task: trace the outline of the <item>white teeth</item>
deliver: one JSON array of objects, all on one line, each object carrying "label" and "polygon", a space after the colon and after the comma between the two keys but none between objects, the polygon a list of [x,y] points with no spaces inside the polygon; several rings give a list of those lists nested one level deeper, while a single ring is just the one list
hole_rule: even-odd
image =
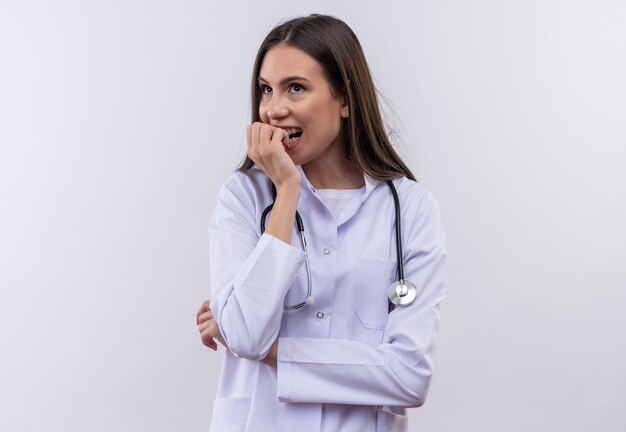
[{"label": "white teeth", "polygon": [[286,130],[290,137],[288,138],[288,142],[291,143],[292,143],[300,139],[300,136],[296,137],[291,137],[291,135],[301,132],[303,132],[303,130],[299,128],[288,128],[284,130]]},{"label": "white teeth", "polygon": [[298,128],[288,128],[286,131],[291,135],[298,132],[302,131],[302,129]]}]

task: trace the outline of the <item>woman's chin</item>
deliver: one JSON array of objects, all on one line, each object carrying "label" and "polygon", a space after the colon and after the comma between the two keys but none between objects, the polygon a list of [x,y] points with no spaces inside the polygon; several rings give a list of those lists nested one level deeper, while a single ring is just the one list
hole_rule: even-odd
[{"label": "woman's chin", "polygon": [[297,166],[301,164],[301,156],[300,156],[297,148],[293,147],[290,148],[286,150],[287,154]]}]

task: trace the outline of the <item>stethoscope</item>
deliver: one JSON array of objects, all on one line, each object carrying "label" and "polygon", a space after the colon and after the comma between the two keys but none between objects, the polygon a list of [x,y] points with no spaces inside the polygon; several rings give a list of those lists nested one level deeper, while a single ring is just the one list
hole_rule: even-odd
[{"label": "stethoscope", "polygon": [[[386,182],[390,189],[393,197],[395,209],[395,226],[398,279],[389,286],[387,293],[390,304],[389,311],[393,308],[392,304],[399,306],[406,306],[411,304],[415,299],[417,295],[417,289],[413,283],[404,279],[403,261],[401,231],[401,221],[399,200],[396,189],[391,180],[387,180]],[[296,209],[295,221],[300,237],[301,244],[305,257],[305,263],[307,275],[307,294],[304,301],[291,305],[284,305],[285,310],[293,310],[302,308],[307,304],[313,304],[314,300],[312,296],[312,280],[303,223],[299,213]],[[265,221],[268,214],[273,208],[274,202],[273,202],[265,208],[262,214],[260,223],[261,233],[265,232]],[[276,189],[272,183],[272,190],[274,201],[276,197]]]}]

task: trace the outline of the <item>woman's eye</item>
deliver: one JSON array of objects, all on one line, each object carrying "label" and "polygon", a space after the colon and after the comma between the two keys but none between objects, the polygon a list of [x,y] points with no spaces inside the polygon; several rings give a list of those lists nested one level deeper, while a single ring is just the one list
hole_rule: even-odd
[{"label": "woman's eye", "polygon": [[270,87],[266,85],[261,85],[261,93],[263,94],[267,94],[271,93],[272,90],[271,87]]},{"label": "woman's eye", "polygon": [[304,87],[302,85],[298,84],[293,84],[292,86],[292,90],[295,92],[300,92],[304,90]]}]

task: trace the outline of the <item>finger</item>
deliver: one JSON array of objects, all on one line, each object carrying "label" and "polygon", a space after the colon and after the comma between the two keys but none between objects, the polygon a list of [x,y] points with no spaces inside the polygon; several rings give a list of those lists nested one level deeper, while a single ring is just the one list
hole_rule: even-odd
[{"label": "finger", "polygon": [[272,138],[271,138],[273,142],[276,142],[276,144],[280,143],[287,150],[289,146],[288,142],[289,138],[289,136],[288,132],[283,129],[279,128],[275,128],[273,132]]},{"label": "finger", "polygon": [[255,141],[256,142],[258,142],[258,136],[260,128],[260,126],[263,124],[259,122],[255,122],[249,125],[248,126],[246,132],[247,136],[248,148],[249,151],[252,148],[256,147]]},{"label": "finger", "polygon": [[260,139],[261,132],[263,125],[264,124],[260,122],[256,122],[253,126],[252,139],[252,144],[254,148],[258,150]]},{"label": "finger", "polygon": [[202,322],[208,320],[206,319],[210,319],[214,318],[214,315],[212,311],[210,310],[207,311],[202,313],[199,317],[201,321]]},{"label": "finger", "polygon": [[208,342],[211,341],[211,343],[215,343],[214,339],[216,339],[218,335],[221,339],[221,335],[218,330],[216,326],[207,325],[200,333],[201,338],[204,344],[208,346]]},{"label": "finger", "polygon": [[204,300],[197,312],[196,313],[196,324],[199,324],[199,317],[200,315],[210,309],[210,301],[208,300]]},{"label": "finger", "polygon": [[248,155],[256,164],[258,160],[259,143],[260,139],[260,132],[262,123],[256,122],[252,124],[250,135],[251,136],[248,148]]},{"label": "finger", "polygon": [[204,333],[211,325],[211,320],[198,324],[198,329],[200,333]]},{"label": "finger", "polygon": [[202,323],[198,326],[200,333],[203,333],[208,331],[211,337],[215,337],[219,334],[221,334],[218,326],[215,320],[213,318]]},{"label": "finger", "polygon": [[214,318],[213,312],[209,310],[209,311],[203,313],[199,315],[197,325],[201,324],[211,319],[215,319]]},{"label": "finger", "polygon": [[214,350],[215,352],[217,349],[217,344],[214,339],[207,335],[201,335],[201,340],[204,345]]},{"label": "finger", "polygon": [[260,149],[262,157],[268,155],[272,150],[272,139],[273,133],[275,128],[270,125],[264,124],[261,129],[260,136]]}]

